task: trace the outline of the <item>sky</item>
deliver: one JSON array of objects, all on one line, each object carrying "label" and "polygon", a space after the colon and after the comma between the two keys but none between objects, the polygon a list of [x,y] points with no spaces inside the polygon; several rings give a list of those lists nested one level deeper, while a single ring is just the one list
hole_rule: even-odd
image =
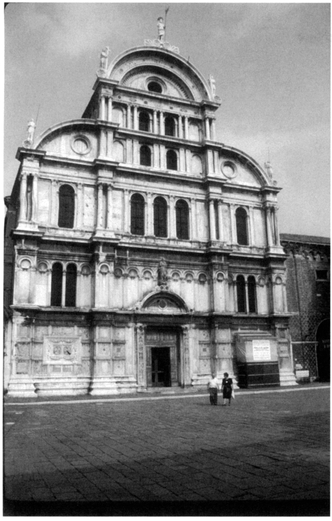
[{"label": "sky", "polygon": [[4,14],[5,36],[4,142],[4,196],[10,194],[20,164],[14,156],[26,137],[27,123],[31,117],[37,119],[36,137],[54,124],[81,117],[92,94],[101,48],[110,46],[110,61],[127,49],[143,45],[145,39],[157,38],[157,19],[170,7],[167,17],[166,40],[180,49],[180,56],[187,58],[207,79],[210,74],[216,79],[216,94],[223,100],[217,114],[217,141],[247,152],[262,166],[269,159],[273,167],[274,177],[282,190],[278,196],[280,232],[330,237],[330,5],[326,3],[161,3],[33,3],[9,3]]}]

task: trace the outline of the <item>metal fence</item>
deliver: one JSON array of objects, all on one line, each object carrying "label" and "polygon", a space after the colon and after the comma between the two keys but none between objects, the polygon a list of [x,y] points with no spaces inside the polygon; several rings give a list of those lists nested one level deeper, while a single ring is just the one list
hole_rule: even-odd
[{"label": "metal fence", "polygon": [[292,342],[292,346],[294,369],[296,375],[301,379],[305,379],[307,378],[313,381],[319,378],[318,362],[317,355],[317,350],[318,342]]}]

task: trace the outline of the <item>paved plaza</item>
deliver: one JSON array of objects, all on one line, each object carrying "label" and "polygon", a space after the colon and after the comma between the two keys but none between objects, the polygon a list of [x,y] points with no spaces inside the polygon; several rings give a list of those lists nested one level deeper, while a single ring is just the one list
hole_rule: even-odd
[{"label": "paved plaza", "polygon": [[239,391],[231,407],[222,407],[220,397],[217,407],[211,406],[206,393],[187,393],[171,395],[144,395],[94,399],[90,397],[41,399],[7,399],[4,406],[5,445],[5,515],[43,515],[48,511],[53,515],[173,515],[272,515],[274,510],[281,515],[329,515],[329,406],[330,388],[326,385],[312,385],[286,389],[282,388],[265,392]]}]

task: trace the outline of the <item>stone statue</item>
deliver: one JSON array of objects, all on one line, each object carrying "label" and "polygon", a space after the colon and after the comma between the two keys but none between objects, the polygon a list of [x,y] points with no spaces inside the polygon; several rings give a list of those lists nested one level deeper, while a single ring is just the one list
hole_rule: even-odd
[{"label": "stone statue", "polygon": [[164,258],[162,257],[159,264],[158,273],[158,282],[159,286],[162,286],[167,284],[167,264]]},{"label": "stone statue", "polygon": [[273,169],[271,164],[270,161],[267,161],[264,166],[265,166],[266,171],[270,179],[272,180],[273,176]]},{"label": "stone statue", "polygon": [[28,122],[27,131],[27,137],[25,141],[24,140],[24,145],[29,147],[30,146],[33,144],[34,138],[34,134],[36,126],[36,125],[33,119],[31,118],[32,119]]},{"label": "stone statue", "polygon": [[159,17],[157,21],[158,35],[158,40],[162,42],[164,41],[165,31],[165,26],[164,21],[162,17]]},{"label": "stone statue", "polygon": [[215,97],[216,93],[216,83],[214,77],[211,75],[210,74],[209,79],[210,87],[213,98]]},{"label": "stone statue", "polygon": [[110,50],[108,46],[101,51],[100,58],[100,69],[105,70],[107,70],[108,64],[108,58],[109,52]]}]

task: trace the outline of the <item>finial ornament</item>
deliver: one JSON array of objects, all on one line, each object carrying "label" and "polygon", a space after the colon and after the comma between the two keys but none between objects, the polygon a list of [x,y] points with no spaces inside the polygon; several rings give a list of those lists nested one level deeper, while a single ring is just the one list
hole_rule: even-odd
[{"label": "finial ornament", "polygon": [[100,54],[100,67],[97,73],[97,76],[104,77],[106,76],[106,74],[108,66],[108,58],[110,50],[110,49],[108,46],[103,49],[102,50]]},{"label": "finial ornament", "polygon": [[29,148],[30,147],[33,145],[35,128],[36,128],[36,125],[33,119],[32,117],[28,123],[27,130],[27,137],[23,143],[25,147]]}]

